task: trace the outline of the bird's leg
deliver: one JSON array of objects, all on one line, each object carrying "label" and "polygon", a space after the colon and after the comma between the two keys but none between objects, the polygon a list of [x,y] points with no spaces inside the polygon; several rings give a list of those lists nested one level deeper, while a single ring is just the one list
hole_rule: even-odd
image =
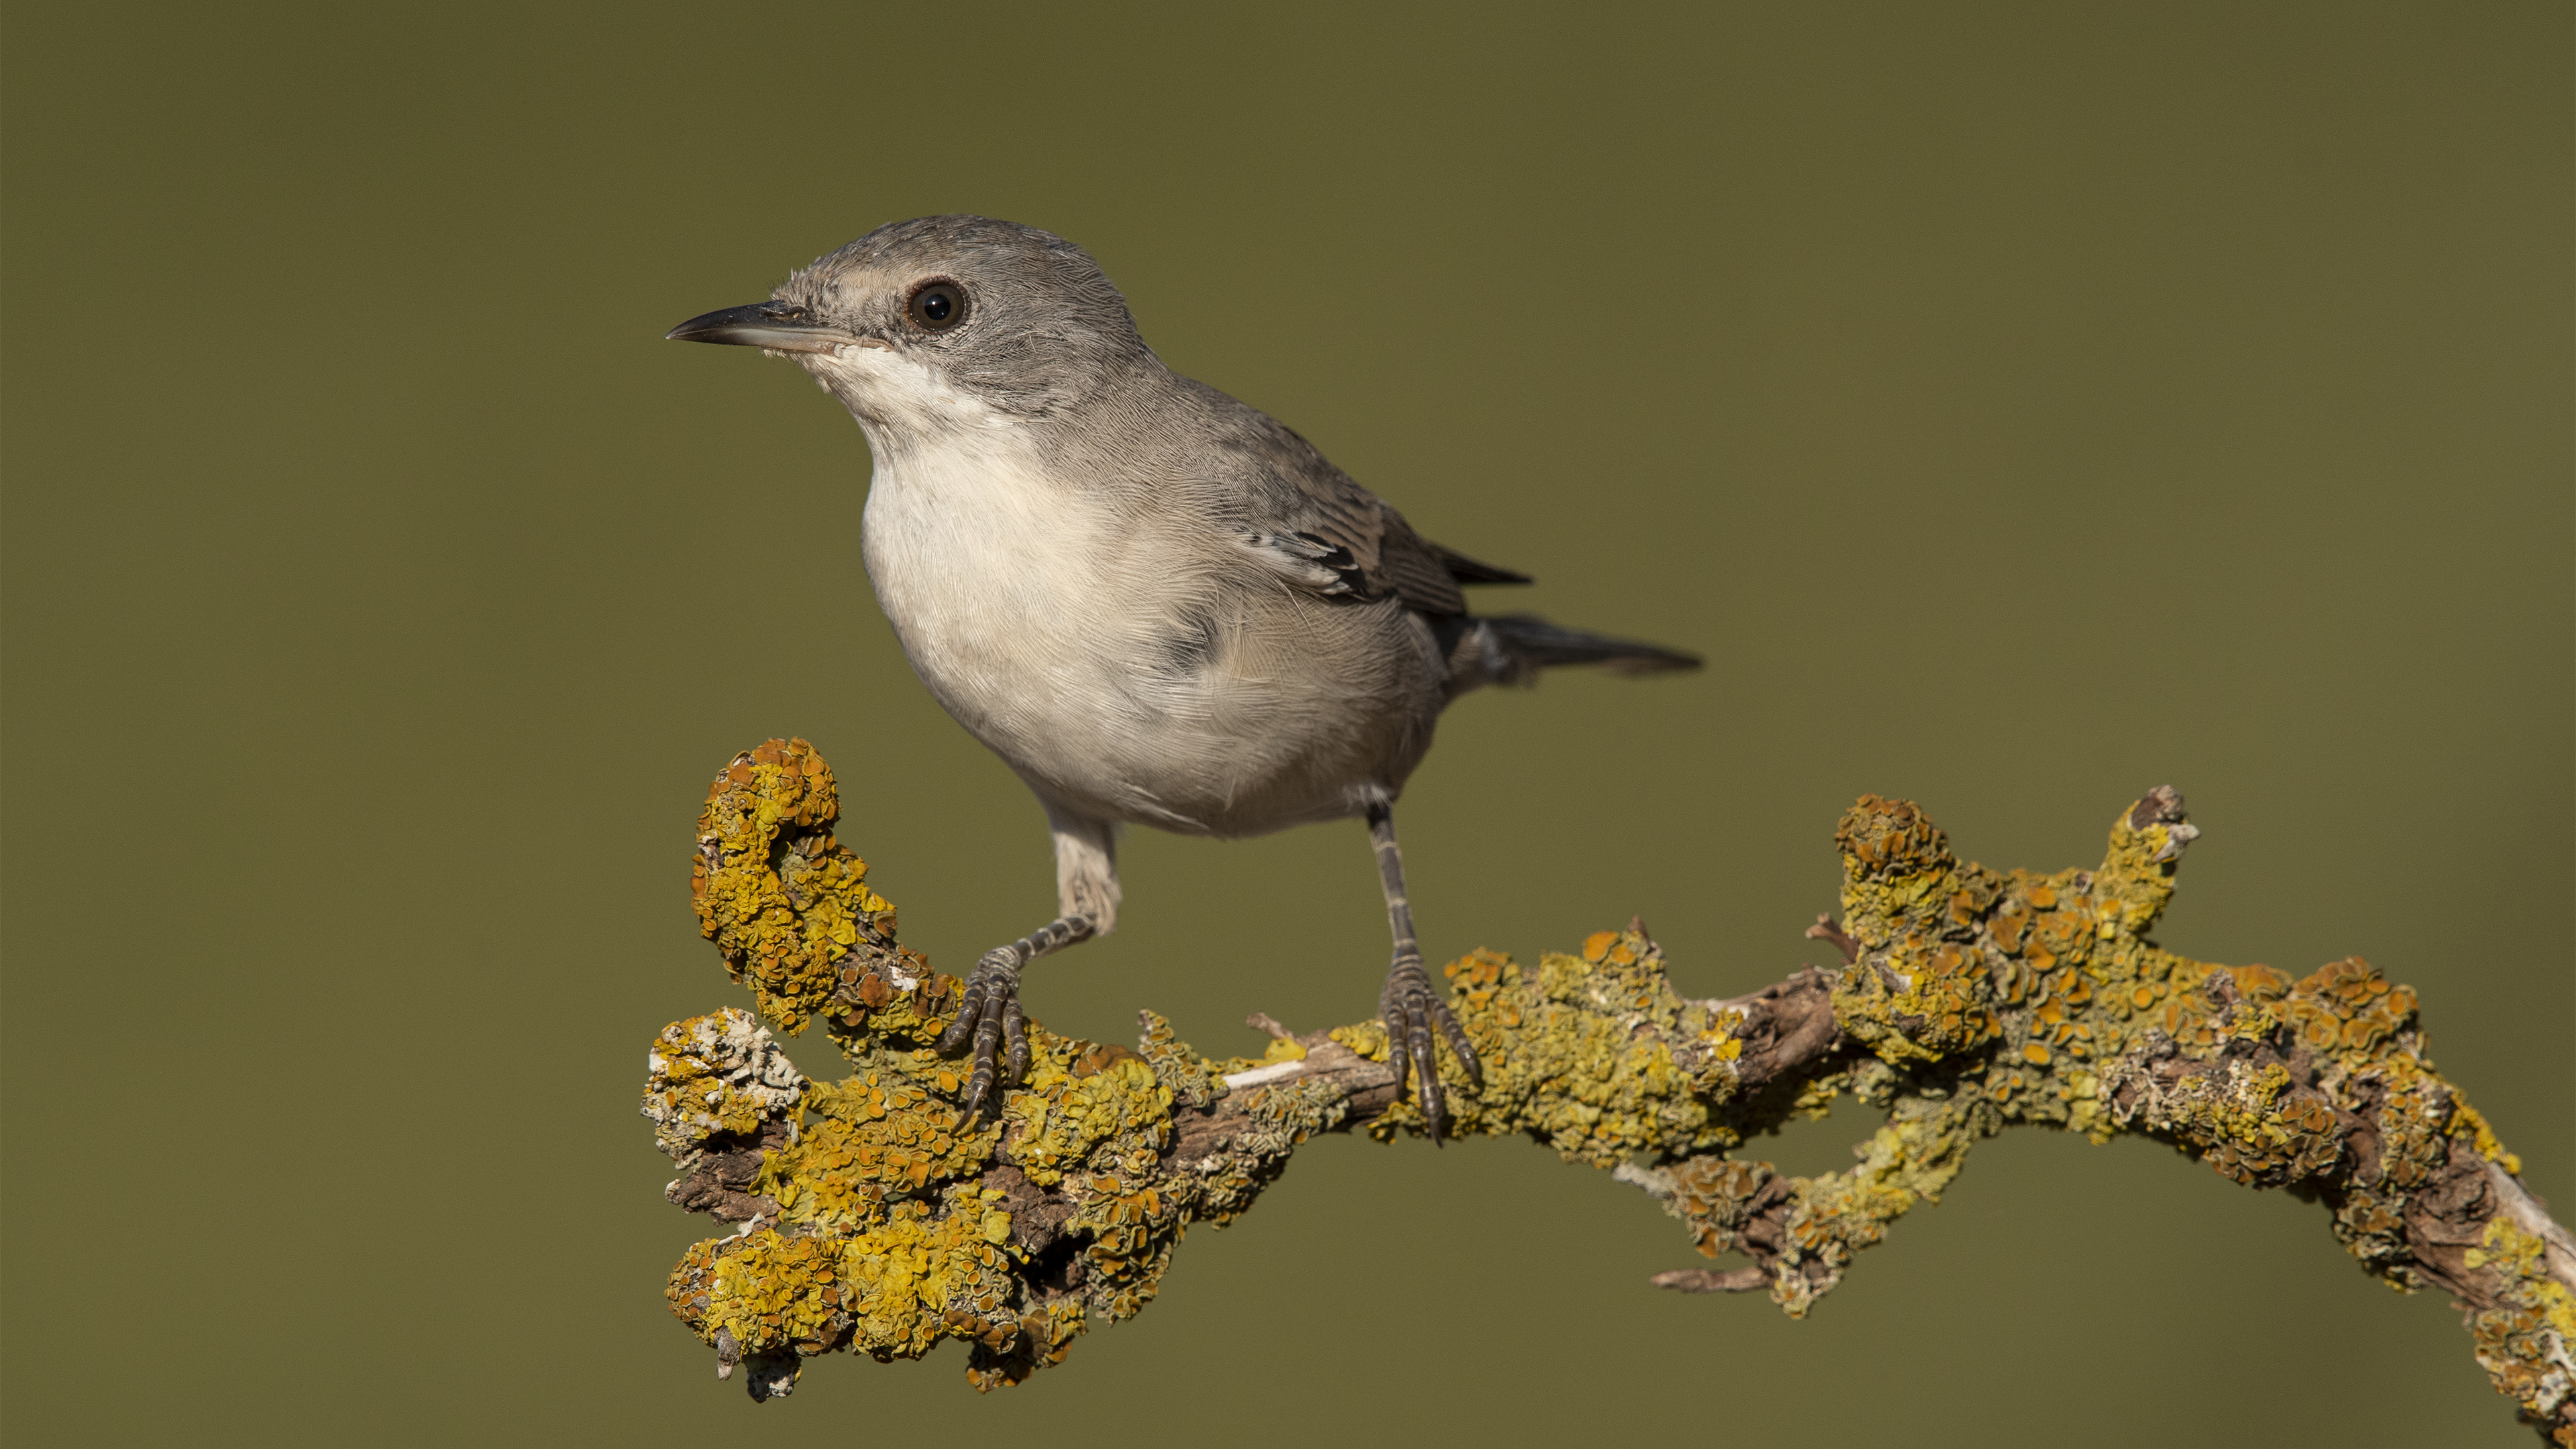
[{"label": "bird's leg", "polygon": [[[1018,995],[1021,970],[1036,958],[1113,930],[1120,893],[1115,868],[1115,826],[1072,813],[1047,805],[1058,868],[1060,910],[1057,919],[1017,941],[984,953],[968,976],[957,1016],[936,1044],[939,1051],[950,1054],[971,1043],[973,1052],[964,1119],[974,1121],[990,1097],[998,1106],[997,1079],[1004,1090],[1018,1083],[1027,1068],[1029,1053]],[[1008,1057],[997,1067],[997,1057],[1006,1047]]]},{"label": "bird's leg", "polygon": [[1409,1064],[1418,1082],[1421,1108],[1435,1146],[1443,1142],[1443,1103],[1431,1033],[1435,1025],[1456,1054],[1471,1080],[1481,1089],[1481,1065],[1458,1021],[1436,992],[1424,966],[1407,898],[1400,850],[1392,822],[1391,807],[1381,799],[1367,806],[1366,817],[1385,894],[1394,941],[1393,960],[1381,995],[1380,1016],[1388,1032],[1391,1062],[1395,1070],[1398,1101],[1403,1093]]},{"label": "bird's leg", "polygon": [[979,959],[966,981],[958,1014],[936,1045],[942,1053],[954,1052],[972,1040],[973,1059],[964,1114],[967,1122],[976,1119],[996,1083],[996,1052],[1007,1043],[1007,1067],[1001,1079],[1004,1088],[1019,1082],[1029,1059],[1018,996],[1021,969],[1032,960],[1097,934],[1094,921],[1083,914],[1064,915],[1013,943],[990,950]]}]

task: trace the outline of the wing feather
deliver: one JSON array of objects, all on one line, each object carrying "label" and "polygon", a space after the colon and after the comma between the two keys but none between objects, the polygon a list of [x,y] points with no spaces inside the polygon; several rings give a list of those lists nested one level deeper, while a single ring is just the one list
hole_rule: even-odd
[{"label": "wing feather", "polygon": [[1305,439],[1276,420],[1208,388],[1210,410],[1222,423],[1220,442],[1240,466],[1229,471],[1243,486],[1227,491],[1241,545],[1286,582],[1325,597],[1370,600],[1395,596],[1417,612],[1436,617],[1463,615],[1468,611],[1461,583],[1527,583],[1527,576],[1479,562],[1422,538],[1398,512],[1331,463]]}]

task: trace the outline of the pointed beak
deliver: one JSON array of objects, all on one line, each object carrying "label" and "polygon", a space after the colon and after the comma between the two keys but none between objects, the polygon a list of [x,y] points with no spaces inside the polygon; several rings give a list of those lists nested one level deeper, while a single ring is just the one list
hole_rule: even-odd
[{"label": "pointed beak", "polygon": [[784,302],[772,301],[717,310],[689,319],[667,333],[665,339],[752,346],[783,352],[829,352],[858,340],[853,334],[818,323],[806,307]]}]

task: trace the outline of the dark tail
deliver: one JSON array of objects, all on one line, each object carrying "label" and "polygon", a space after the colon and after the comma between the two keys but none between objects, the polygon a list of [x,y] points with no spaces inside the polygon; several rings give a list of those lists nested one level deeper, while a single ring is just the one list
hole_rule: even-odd
[{"label": "dark tail", "polygon": [[1453,687],[1470,688],[1483,683],[1532,683],[1539,670],[1560,666],[1597,664],[1623,676],[1697,669],[1703,662],[1700,656],[1651,644],[1566,629],[1534,616],[1517,614],[1465,620],[1465,631],[1451,652]]}]

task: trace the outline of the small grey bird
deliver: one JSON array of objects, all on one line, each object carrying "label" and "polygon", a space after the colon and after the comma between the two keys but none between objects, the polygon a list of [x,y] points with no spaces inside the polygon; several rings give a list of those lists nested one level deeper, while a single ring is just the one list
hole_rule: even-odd
[{"label": "small grey bird", "polygon": [[1373,840],[1395,944],[1380,1003],[1400,1093],[1411,1066],[1435,1143],[1444,1117],[1431,1033],[1436,1026],[1479,1085],[1482,1067],[1424,970],[1390,811],[1451,699],[1484,683],[1524,682],[1549,665],[1596,663],[1631,674],[1696,667],[1694,655],[1562,629],[1529,615],[1471,616],[1460,585],[1529,582],[1423,539],[1397,513],[1269,415],[1169,370],[1142,340],[1121,294],[1086,252],[1049,232],[957,214],[889,224],[794,273],[767,300],[684,321],[669,339],[754,346],[791,357],[856,417],[874,460],[861,538],[865,567],[913,669],[950,714],[1017,772],[1042,802],[1053,834],[1061,912],[1051,923],[977,961],[941,1050],[973,1049],[968,1118],[994,1098],[997,1051],[1007,1047],[1006,1086],[1028,1061],[1017,991],[1031,960],[1113,929],[1120,897],[1114,841],[1124,823],[1236,838],[1357,814]]}]

